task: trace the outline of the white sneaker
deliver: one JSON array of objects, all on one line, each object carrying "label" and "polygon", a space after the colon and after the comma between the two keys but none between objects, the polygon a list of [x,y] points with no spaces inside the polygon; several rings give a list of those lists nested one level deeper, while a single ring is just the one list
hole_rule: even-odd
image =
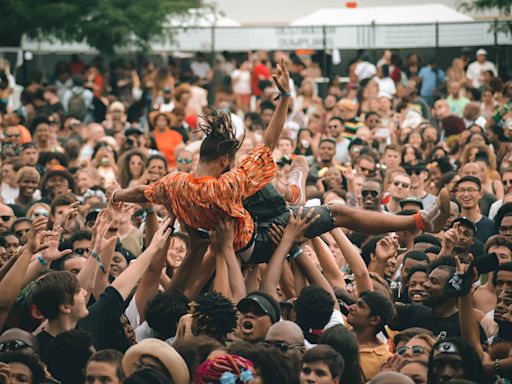
[{"label": "white sneaker", "polygon": [[296,201],[291,202],[292,205],[296,205],[303,206],[306,201],[306,182],[309,171],[309,166],[305,157],[301,156],[297,156],[292,162],[291,169],[288,181],[288,185],[294,185],[298,187],[299,191],[299,195]]}]

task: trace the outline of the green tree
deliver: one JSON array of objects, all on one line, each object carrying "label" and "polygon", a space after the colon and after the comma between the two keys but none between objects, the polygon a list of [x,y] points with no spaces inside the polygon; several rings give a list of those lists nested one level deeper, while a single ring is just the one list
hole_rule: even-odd
[{"label": "green tree", "polygon": [[[512,0],[473,0],[469,1],[465,1],[460,4],[460,9],[471,12],[474,11],[483,11],[481,12],[489,11],[498,10],[500,15],[504,15],[508,17],[512,15]],[[503,32],[508,33],[512,35],[512,22],[509,20],[502,22],[498,23],[496,27],[498,32]]]},{"label": "green tree", "polygon": [[201,0],[47,0],[0,0],[0,45],[7,45],[14,46],[19,45],[21,38],[24,34],[33,38],[43,38],[54,37],[66,41],[84,41],[104,54],[113,54],[116,49],[132,45],[141,48],[145,48],[151,38],[161,35],[164,31],[164,22],[169,16],[182,14],[191,8],[201,7]]}]

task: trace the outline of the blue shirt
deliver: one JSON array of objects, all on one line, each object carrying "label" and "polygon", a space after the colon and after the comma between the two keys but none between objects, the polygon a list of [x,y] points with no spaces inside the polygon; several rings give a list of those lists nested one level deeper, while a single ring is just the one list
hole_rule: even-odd
[{"label": "blue shirt", "polygon": [[433,71],[430,66],[426,66],[420,69],[419,75],[422,81],[421,85],[420,94],[422,96],[434,96],[434,91],[438,86],[441,82],[445,81],[445,76],[444,72],[440,69]]}]

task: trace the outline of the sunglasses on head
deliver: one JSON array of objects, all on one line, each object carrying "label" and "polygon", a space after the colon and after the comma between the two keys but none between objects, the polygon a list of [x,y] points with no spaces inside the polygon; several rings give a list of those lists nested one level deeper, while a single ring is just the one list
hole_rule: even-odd
[{"label": "sunglasses on head", "polygon": [[192,163],[192,159],[178,158],[177,161],[180,164],[188,164]]},{"label": "sunglasses on head", "polygon": [[378,196],[379,192],[374,190],[364,190],[361,192],[363,197],[368,197],[366,196],[370,195],[374,198],[376,198]]},{"label": "sunglasses on head", "polygon": [[418,176],[424,171],[421,169],[408,169],[407,168],[406,173],[410,176],[414,174]]},{"label": "sunglasses on head", "polygon": [[0,217],[3,220],[1,221],[7,222],[13,217],[10,215],[3,215],[1,216]]},{"label": "sunglasses on head", "polygon": [[11,340],[13,341],[3,342],[5,343],[0,343],[0,353],[2,353],[8,351],[18,351],[22,349],[27,347],[31,347],[30,345],[21,340]]},{"label": "sunglasses on head", "polygon": [[414,355],[418,355],[422,353],[423,351],[423,347],[421,346],[415,345],[417,346],[404,346],[397,348],[396,352],[397,352],[398,355],[403,355],[405,354],[407,350],[411,349],[412,354]]}]

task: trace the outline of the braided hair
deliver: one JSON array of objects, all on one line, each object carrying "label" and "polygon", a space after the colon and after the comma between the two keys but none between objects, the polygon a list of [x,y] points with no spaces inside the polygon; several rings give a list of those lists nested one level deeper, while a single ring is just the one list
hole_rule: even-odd
[{"label": "braided hair", "polygon": [[201,121],[198,128],[205,133],[205,137],[200,147],[200,161],[205,162],[209,162],[214,161],[223,156],[227,155],[231,158],[233,158],[243,142],[243,137],[239,141],[236,136],[236,131],[229,112],[221,111],[214,111],[201,117]]},{"label": "braided hair", "polygon": [[225,297],[221,294],[216,292],[208,292],[197,297],[192,304],[192,332],[194,336],[201,335],[207,335],[217,340],[222,343],[226,340],[227,334],[235,329],[237,325],[237,312],[230,300]]},{"label": "braided hair", "polygon": [[244,384],[253,382],[253,376],[254,368],[252,362],[240,356],[232,354],[225,354],[205,361],[196,370],[195,375],[194,384],[221,383],[228,383]]}]

